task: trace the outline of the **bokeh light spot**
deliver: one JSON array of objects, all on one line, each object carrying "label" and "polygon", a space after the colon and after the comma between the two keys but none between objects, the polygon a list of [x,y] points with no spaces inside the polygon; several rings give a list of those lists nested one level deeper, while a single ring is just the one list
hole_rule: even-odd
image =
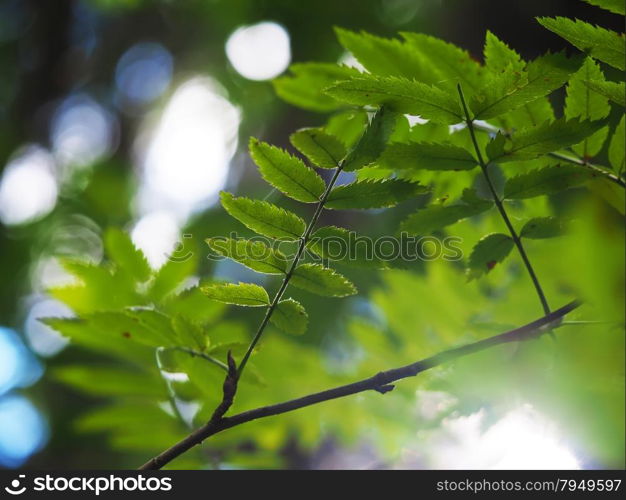
[{"label": "bokeh light spot", "polygon": [[[69,97],[63,101],[57,109],[53,117],[51,127],[51,139],[53,151],[60,165],[65,167],[69,166],[80,167],[89,165],[108,153],[113,149],[117,125],[114,117],[103,107],[90,97],[84,94],[78,94]],[[72,171],[64,173],[67,176]]]},{"label": "bokeh light spot", "polygon": [[289,65],[291,58],[290,40],[289,35],[285,28],[274,22],[262,22],[254,25],[240,27],[231,34],[226,43],[226,53],[229,60],[236,71],[245,78],[258,81],[271,79],[282,73]]},{"label": "bokeh light spot", "polygon": [[11,395],[0,399],[0,466],[7,467],[19,467],[34,453],[44,445],[48,437],[48,426],[39,412],[27,398],[16,395]]},{"label": "bokeh light spot", "polygon": [[145,104],[160,96],[169,86],[172,76],[173,61],[171,54],[159,43],[143,42],[134,45],[125,52],[118,61],[115,74],[116,86],[124,101],[128,101],[132,104]]},{"label": "bokeh light spot", "polygon": [[0,181],[0,220],[7,225],[17,225],[31,222],[48,214],[55,206],[58,192],[53,159],[48,151],[36,145],[30,145],[21,149],[7,165]]}]

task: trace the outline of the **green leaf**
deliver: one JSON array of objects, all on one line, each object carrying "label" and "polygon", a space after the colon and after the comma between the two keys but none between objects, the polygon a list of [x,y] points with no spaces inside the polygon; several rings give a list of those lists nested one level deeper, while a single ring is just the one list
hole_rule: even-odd
[{"label": "green leaf", "polygon": [[177,336],[179,345],[186,347],[202,352],[206,350],[210,345],[210,339],[204,334],[203,330],[200,326],[180,315],[176,315],[171,319],[172,326]]},{"label": "green leaf", "polygon": [[281,300],[277,305],[272,316],[269,320],[279,328],[287,333],[298,335],[305,333],[308,325],[308,316],[304,307],[298,302],[290,298],[285,300]]},{"label": "green leaf", "polygon": [[607,98],[594,92],[591,92],[586,84],[591,81],[604,81],[604,76],[598,64],[591,58],[587,58],[581,67],[570,79],[567,86],[567,95],[565,101],[564,115],[568,119],[577,118],[592,120],[597,120],[606,117],[610,111],[610,107]]},{"label": "green leaf", "polygon": [[156,273],[154,279],[151,283],[147,294],[151,301],[158,302],[167,297],[173,292],[189,277],[193,275],[196,270],[198,262],[197,252],[190,251],[179,257],[170,256],[167,260]]},{"label": "green leaf", "polygon": [[298,201],[305,202],[317,202],[325,189],[324,181],[314,170],[306,166],[302,161],[283,150],[254,138],[251,138],[249,144],[250,155],[257,165],[262,176],[268,183],[288,196]]},{"label": "green leaf", "polygon": [[327,199],[325,207],[329,209],[365,209],[391,207],[401,202],[421,194],[428,192],[428,188],[419,184],[401,180],[393,179],[374,181],[367,180],[354,182],[350,184],[338,186],[332,189]]},{"label": "green leaf", "polygon": [[583,0],[592,5],[594,5],[614,13],[624,15],[626,12],[625,4],[623,0]]},{"label": "green leaf", "polygon": [[269,305],[269,297],[265,289],[255,284],[247,283],[231,284],[233,283],[226,283],[222,284],[214,284],[201,287],[201,291],[210,298],[217,301],[235,305],[255,307],[263,307]]},{"label": "green leaf", "polygon": [[609,146],[608,155],[610,163],[614,170],[619,173],[623,172],[625,168],[625,143],[626,139],[625,120],[625,116],[623,115],[612,136]]},{"label": "green leaf", "polygon": [[343,166],[343,170],[348,171],[354,171],[369,165],[377,160],[386,147],[395,128],[398,116],[385,107],[381,107],[374,115],[361,136],[355,145],[350,151],[344,161]]},{"label": "green leaf", "polygon": [[345,146],[335,137],[325,132],[320,128],[303,128],[290,135],[290,141],[293,146],[310,160],[315,165],[322,168],[336,168],[347,153]]},{"label": "green leaf", "polygon": [[[84,318],[42,318],[38,320],[57,331],[73,343],[101,354],[110,354],[133,362],[154,363],[154,347],[162,346],[161,339],[152,340],[148,337],[144,339],[142,334],[133,336],[136,330],[129,331],[122,324],[122,328],[116,328],[119,324],[118,318],[108,316],[109,313],[97,313]],[[124,318],[125,323],[129,318]]]},{"label": "green leaf", "polygon": [[554,237],[563,234],[563,226],[561,222],[557,217],[551,216],[539,217],[533,218],[526,222],[520,232],[520,236],[523,237],[533,239],[542,239]]},{"label": "green leaf", "polygon": [[511,237],[507,235],[499,233],[492,233],[480,239],[473,249],[470,255],[468,265],[468,277],[470,280],[481,276],[489,272],[498,263],[502,262],[509,254],[513,248],[514,243]]},{"label": "green leaf", "polygon": [[158,378],[144,373],[113,367],[86,365],[68,365],[54,368],[51,375],[56,379],[85,393],[103,396],[113,396],[117,397],[126,396],[149,398],[162,398],[166,396],[165,387]]},{"label": "green leaf", "polygon": [[298,240],[305,230],[305,223],[301,218],[296,215],[268,202],[250,199],[243,197],[235,197],[231,194],[227,192],[221,192],[220,196],[222,205],[229,214],[238,220],[250,229],[262,235],[272,238],[278,238],[288,240]]},{"label": "green leaf", "polygon": [[445,86],[455,91],[458,83],[473,91],[479,90],[483,82],[483,77],[481,65],[471,57],[469,53],[455,45],[425,34],[417,33],[402,32],[401,36],[406,40],[408,46],[420,54],[423,59],[428,62],[429,75],[413,75],[414,78],[423,82]]},{"label": "green leaf", "polygon": [[463,148],[449,144],[418,143],[416,142],[407,144],[393,143],[385,150],[378,162],[382,167],[397,170],[471,170],[477,166],[477,162],[470,153]]},{"label": "green leaf", "polygon": [[87,313],[102,310],[112,310],[143,303],[143,298],[136,292],[136,284],[127,273],[117,273],[113,274],[109,268],[84,261],[73,259],[64,258],[59,260],[64,269],[79,279],[80,283],[65,285],[48,290],[51,295],[69,306],[78,314]]},{"label": "green leaf", "polygon": [[363,75],[334,84],[326,89],[326,93],[339,100],[354,105],[385,105],[398,112],[421,116],[422,118],[431,120],[437,123],[452,124],[461,122],[463,117],[458,98],[453,94],[420,82],[397,77],[386,77],[370,75]]},{"label": "green leaf", "polygon": [[279,77],[272,82],[278,96],[291,104],[309,110],[320,112],[330,112],[342,107],[341,103],[323,93],[323,89],[338,81],[343,80],[360,74],[357,69],[330,63],[303,63],[291,65],[289,69],[292,75]]},{"label": "green leaf", "polygon": [[511,67],[502,72],[493,74],[483,87],[482,92],[470,100],[470,107],[474,114],[474,118],[484,120],[498,116],[516,109],[547,95],[564,84],[572,73],[576,71],[580,65],[580,61],[576,58],[567,59],[563,54],[548,54],[529,63],[523,72]]},{"label": "green leaf", "polygon": [[[565,117],[569,119],[576,118],[585,119],[593,121],[601,119],[607,116],[611,109],[607,98],[590,90],[586,84],[590,81],[604,81],[604,76],[600,68],[591,58],[587,58],[582,66],[571,78],[567,86],[567,93],[564,112]],[[572,145],[572,150],[584,158],[591,158],[600,152],[608,134],[608,128],[604,127],[578,144]]]},{"label": "green leaf", "polygon": [[566,40],[580,50],[595,58],[623,71],[625,68],[626,53],[624,41],[624,35],[578,20],[574,20],[562,17],[551,18],[547,17],[538,17],[538,22],[548,29]]},{"label": "green leaf", "polygon": [[401,225],[400,229],[414,235],[426,235],[469,217],[477,215],[487,210],[493,206],[493,202],[478,198],[473,190],[466,189],[459,203],[454,205],[432,205],[426,208],[419,210],[405,219]]},{"label": "green leaf", "polygon": [[508,146],[501,133],[487,145],[486,151],[490,161],[501,163],[515,161],[531,160],[548,153],[553,152],[578,143],[593,134],[601,128],[603,124],[599,122],[560,119],[553,122],[546,122],[539,126],[522,130],[513,134]]},{"label": "green leaf", "polygon": [[386,263],[377,258],[374,251],[374,242],[371,238],[359,236],[356,232],[348,230],[344,228],[333,226],[320,227],[312,236],[308,244],[308,248],[317,255],[325,259],[351,266],[383,269],[387,267]]},{"label": "green leaf", "polygon": [[151,274],[151,270],[147,260],[142,251],[137,249],[127,233],[117,228],[109,228],[104,235],[104,244],[107,254],[115,264],[133,277],[137,281],[142,282],[147,280]]},{"label": "green leaf", "polygon": [[601,95],[606,97],[613,102],[623,107],[626,107],[626,84],[623,82],[599,81],[584,81],[585,85],[593,91]]},{"label": "green leaf", "polygon": [[205,240],[212,250],[222,256],[229,258],[257,272],[268,274],[282,274],[286,273],[288,263],[286,257],[280,252],[270,247],[261,241],[228,238],[224,237],[215,237]]},{"label": "green leaf", "polygon": [[347,50],[371,73],[389,76],[398,76],[417,79],[434,83],[436,78],[429,63],[418,50],[396,39],[388,39],[375,36],[365,32],[356,33],[342,28],[335,28],[336,34],[341,45]]},{"label": "green leaf", "polygon": [[550,195],[583,184],[592,177],[592,173],[581,166],[569,165],[558,165],[532,171],[510,178],[506,183],[504,187],[504,197],[507,199],[523,199],[546,195]]},{"label": "green leaf", "polygon": [[292,277],[290,283],[297,287],[322,296],[342,297],[357,294],[356,288],[347,278],[333,270],[318,264],[305,263],[296,268]]},{"label": "green leaf", "polygon": [[518,53],[498,38],[495,34],[488,30],[486,33],[484,52],[485,65],[490,72],[496,73],[512,69],[518,71],[523,71],[526,64]]}]

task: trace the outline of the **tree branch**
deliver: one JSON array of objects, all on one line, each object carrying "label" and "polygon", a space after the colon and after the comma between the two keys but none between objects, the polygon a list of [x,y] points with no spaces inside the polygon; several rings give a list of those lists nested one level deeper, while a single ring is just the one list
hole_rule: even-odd
[{"label": "tree branch", "polygon": [[182,440],[141,466],[140,470],[158,470],[179,456],[211,436],[227,429],[258,419],[290,412],[308,406],[370,390],[374,390],[383,394],[393,389],[393,382],[413,376],[456,359],[505,343],[524,341],[539,337],[559,324],[564,316],[581,305],[580,301],[572,301],[564,306],[532,322],[518,328],[469,344],[447,350],[435,355],[405,366],[381,372],[371,377],[352,383],[277,404],[258,408],[227,417],[212,418],[207,424],[194,431]]}]

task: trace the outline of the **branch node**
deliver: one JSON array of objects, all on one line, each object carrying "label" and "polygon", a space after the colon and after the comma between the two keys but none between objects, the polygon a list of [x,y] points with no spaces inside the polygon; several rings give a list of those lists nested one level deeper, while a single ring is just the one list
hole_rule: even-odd
[{"label": "branch node", "polygon": [[395,388],[395,385],[391,384],[386,384],[388,385],[385,385],[374,387],[374,390],[380,393],[380,394],[384,394],[391,391]]}]

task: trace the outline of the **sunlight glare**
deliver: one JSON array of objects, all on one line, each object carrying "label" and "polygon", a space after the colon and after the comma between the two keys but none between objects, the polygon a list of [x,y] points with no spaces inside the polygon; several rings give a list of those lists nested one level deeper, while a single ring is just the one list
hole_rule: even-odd
[{"label": "sunlight glare", "polygon": [[249,80],[259,81],[272,79],[282,73],[289,65],[291,58],[290,40],[289,35],[284,27],[274,22],[265,21],[249,26],[241,26],[231,34],[226,43],[226,54],[231,64],[238,73]]}]

